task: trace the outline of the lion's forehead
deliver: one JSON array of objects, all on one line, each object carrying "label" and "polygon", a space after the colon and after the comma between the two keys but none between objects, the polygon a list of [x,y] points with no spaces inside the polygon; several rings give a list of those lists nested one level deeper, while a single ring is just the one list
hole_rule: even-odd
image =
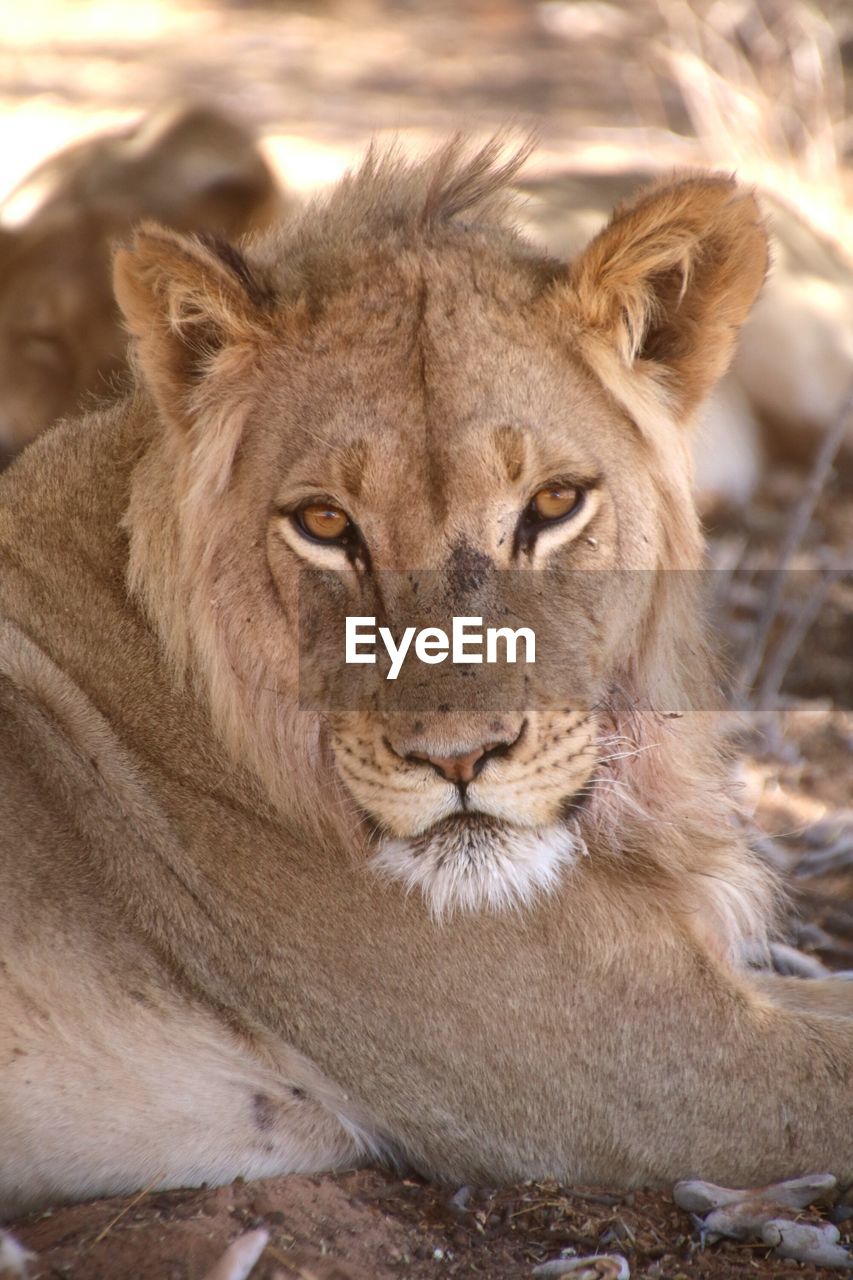
[{"label": "lion's forehead", "polygon": [[594,476],[599,482],[621,472],[631,473],[629,507],[642,487],[642,462],[630,423],[582,362],[558,342],[530,302],[518,297],[510,307],[500,287],[467,274],[434,265],[422,275],[404,263],[395,276],[384,272],[329,299],[296,341],[269,348],[261,384],[262,410],[280,484],[279,505],[286,510],[314,492],[338,501],[362,530],[376,568],[440,567],[461,541],[508,566],[517,522],[539,485],[566,478]]},{"label": "lion's forehead", "polygon": [[485,486],[527,479],[528,468],[543,479],[549,470],[595,471],[602,464],[596,436],[612,435],[622,418],[580,362],[540,331],[534,340],[530,330],[538,327],[522,305],[510,310],[502,298],[484,288],[472,294],[470,279],[446,279],[446,271],[436,271],[419,292],[417,281],[405,277],[394,285],[368,282],[332,300],[320,321],[304,337],[297,353],[288,347],[270,351],[262,391],[282,430],[287,465],[325,466],[330,476],[386,503],[390,492],[398,491],[402,501],[440,493],[458,509],[482,504]]},{"label": "lion's forehead", "polygon": [[489,401],[524,399],[512,393],[519,379],[527,385],[527,395],[563,381],[565,352],[557,353],[557,333],[550,334],[547,322],[531,310],[530,290],[520,269],[473,279],[467,258],[450,255],[445,258],[400,259],[382,271],[366,273],[324,299],[302,333],[296,374],[313,380],[321,369],[323,384],[340,394],[348,388],[354,393],[368,388],[371,400],[384,398],[392,386],[408,398],[419,384],[444,413],[452,405],[456,415],[471,411],[487,393]]}]

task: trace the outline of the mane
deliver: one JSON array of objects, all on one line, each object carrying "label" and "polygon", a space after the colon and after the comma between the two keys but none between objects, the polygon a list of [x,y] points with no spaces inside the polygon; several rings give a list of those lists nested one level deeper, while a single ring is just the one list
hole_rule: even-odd
[{"label": "mane", "polygon": [[459,133],[427,157],[417,160],[406,160],[396,143],[383,150],[372,143],[360,167],[343,179],[326,205],[331,218],[352,234],[362,227],[372,236],[382,235],[383,230],[398,229],[407,234],[437,228],[464,214],[493,224],[502,222],[513,203],[507,190],[533,151],[536,141],[530,136],[507,154],[508,136],[500,132],[475,151]]},{"label": "mane", "polygon": [[748,848],[731,777],[732,751],[722,735],[722,697],[717,683],[718,657],[711,644],[700,571],[658,571],[653,604],[632,656],[601,706],[600,765],[590,785],[588,801],[569,822],[581,847],[610,868],[617,879],[652,889],[660,905],[682,916],[720,958],[736,965],[766,955],[782,894],[775,873]]},{"label": "mane", "polygon": [[515,212],[519,198],[511,186],[537,143],[528,135],[512,147],[510,136],[500,132],[476,150],[459,134],[427,156],[412,160],[405,157],[396,142],[383,147],[373,142],[360,165],[344,176],[331,192],[314,198],[303,210],[251,243],[250,254],[280,299],[307,297],[315,302],[347,286],[358,270],[364,270],[366,251],[373,257],[406,249],[415,251],[462,233],[470,240],[473,232],[481,231],[483,243],[499,241],[502,251],[529,260],[542,257],[515,232]]}]

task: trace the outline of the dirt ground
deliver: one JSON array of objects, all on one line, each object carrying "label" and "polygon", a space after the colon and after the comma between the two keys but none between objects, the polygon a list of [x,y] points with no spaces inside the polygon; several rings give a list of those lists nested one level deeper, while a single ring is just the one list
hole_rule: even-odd
[{"label": "dirt ground", "polygon": [[[268,149],[293,187],[304,188],[332,179],[377,129],[400,128],[422,142],[460,125],[486,131],[510,117],[539,126],[546,163],[569,154],[591,130],[644,123],[650,146],[673,147],[673,133],[688,126],[676,91],[654,81],[652,38],[662,30],[661,10],[650,5],[586,4],[583,23],[567,38],[569,6],[471,0],[458,4],[250,4],[89,3],[74,5],[47,0],[4,12],[4,44],[0,54],[0,186],[8,187],[46,152],[97,126],[124,118],[178,93],[210,96],[265,132]],[[271,1239],[251,1276],[258,1280],[461,1276],[522,1277],[563,1250],[618,1252],[629,1261],[633,1277],[790,1277],[817,1274],[814,1268],[771,1258],[763,1245],[703,1244],[691,1216],[674,1207],[670,1194],[528,1185],[506,1189],[436,1187],[398,1173],[367,1170],[334,1177],[295,1177],[100,1201],[38,1215],[16,1225],[15,1233],[36,1255],[33,1280],[200,1280],[234,1237],[258,1225],[268,1228]],[[793,656],[780,689],[784,713],[747,712],[737,734],[745,754],[738,779],[759,848],[791,878],[790,941],[836,969],[853,969],[853,675],[853,580],[837,575],[815,623]],[[716,520],[710,530],[713,556],[729,575],[720,618],[736,669],[760,618],[774,559],[806,482],[807,471],[779,464],[771,468],[759,499],[741,517]],[[786,590],[789,602],[773,629],[772,642],[783,642],[830,554],[852,560],[853,496],[849,482],[835,478],[825,488]],[[833,1215],[843,1229],[853,1222],[837,1204]]]},{"label": "dirt ground", "polygon": [[571,1249],[582,1255],[617,1253],[629,1260],[632,1276],[660,1280],[725,1280],[749,1276],[789,1280],[822,1274],[813,1267],[766,1258],[767,1248],[732,1244],[702,1246],[689,1214],[674,1207],[668,1194],[640,1191],[622,1194],[605,1190],[533,1184],[501,1190],[438,1188],[413,1177],[403,1179],[371,1169],[333,1177],[288,1177],[206,1190],[151,1194],[140,1201],[114,1199],[57,1211],[22,1226],[18,1237],[41,1254],[32,1276],[49,1280],[143,1280],[200,1280],[235,1236],[258,1225],[269,1229],[271,1239],[251,1276],[254,1280],[426,1280],[439,1277],[488,1277],[492,1280],[519,1280],[540,1263]]}]

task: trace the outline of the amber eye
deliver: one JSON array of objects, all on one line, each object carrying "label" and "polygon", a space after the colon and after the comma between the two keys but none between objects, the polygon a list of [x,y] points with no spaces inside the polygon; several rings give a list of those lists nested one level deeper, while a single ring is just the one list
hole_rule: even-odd
[{"label": "amber eye", "polygon": [[532,498],[529,510],[531,518],[543,522],[547,522],[559,520],[568,515],[578,506],[582,497],[582,490],[572,485],[555,483],[542,488]]},{"label": "amber eye", "polygon": [[312,539],[327,542],[340,542],[353,528],[352,522],[343,510],[331,503],[319,501],[312,501],[299,508],[295,514],[295,520],[302,532]]}]

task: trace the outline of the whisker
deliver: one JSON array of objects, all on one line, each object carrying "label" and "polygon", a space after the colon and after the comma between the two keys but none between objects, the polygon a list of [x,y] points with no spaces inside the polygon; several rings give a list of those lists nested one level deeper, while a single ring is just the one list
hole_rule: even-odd
[{"label": "whisker", "polygon": [[660,743],[655,742],[636,747],[632,750],[602,755],[601,758],[604,761],[612,761],[624,759],[639,755],[648,751],[660,748]]}]

